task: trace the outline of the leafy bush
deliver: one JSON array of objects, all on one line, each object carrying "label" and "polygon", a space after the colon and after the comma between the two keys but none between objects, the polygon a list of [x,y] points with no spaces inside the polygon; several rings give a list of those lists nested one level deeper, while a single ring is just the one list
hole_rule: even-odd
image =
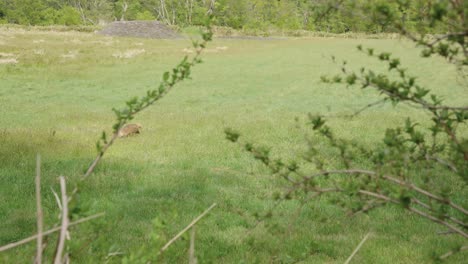
[{"label": "leafy bush", "polygon": [[76,25],[80,25],[82,22],[79,12],[75,9],[69,6],[65,6],[56,13],[58,13],[55,22],[55,24],[70,26]]},{"label": "leafy bush", "polygon": [[[225,130],[227,139],[238,143],[257,160],[269,168],[272,174],[284,179],[287,185],[287,192],[276,195],[274,199],[283,200],[296,199],[305,203],[322,196],[331,194],[334,203],[348,210],[350,214],[363,213],[389,205],[397,205],[401,208],[440,225],[464,240],[456,248],[436,258],[445,259],[458,252],[468,250],[466,243],[468,236],[468,211],[465,197],[468,180],[468,141],[466,130],[468,119],[468,105],[452,106],[425,86],[402,65],[399,58],[387,52],[378,52],[373,49],[358,46],[358,50],[384,64],[387,69],[383,72],[363,66],[359,71],[352,70],[344,60],[339,66],[341,73],[333,76],[322,76],[322,82],[376,90],[384,98],[370,104],[350,117],[376,105],[385,103],[410,105],[425,113],[426,121],[419,123],[409,117],[397,127],[387,129],[381,143],[372,148],[337,136],[322,115],[309,115],[308,125],[315,134],[306,138],[305,151],[300,158],[290,161],[271,157],[270,148],[241,140],[240,133],[229,128]],[[380,2],[372,7],[372,19],[382,32],[389,29],[396,30],[408,37],[421,47],[423,57],[438,55],[446,59],[448,65],[456,64],[462,77],[466,78],[466,68],[468,64],[468,47],[464,11],[467,5],[454,1],[439,1],[433,5],[424,1],[418,2],[428,8],[417,15],[423,19],[416,24],[420,34],[415,35],[406,28],[406,22],[399,19],[400,11],[408,7],[409,2],[401,1]],[[443,35],[433,36],[425,33],[437,31],[442,28],[449,31]],[[324,143],[330,148],[324,150]]]},{"label": "leafy bush", "polygon": [[145,10],[145,11],[137,13],[136,16],[136,20],[155,20],[155,18],[153,14],[147,10]]}]

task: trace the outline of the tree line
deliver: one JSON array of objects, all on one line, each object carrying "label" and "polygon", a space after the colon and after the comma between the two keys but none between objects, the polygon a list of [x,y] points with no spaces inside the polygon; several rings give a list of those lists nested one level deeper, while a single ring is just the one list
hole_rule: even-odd
[{"label": "tree line", "polygon": [[[353,32],[362,32],[377,33],[398,31],[388,21],[387,16],[391,14],[405,23],[406,28],[418,30],[424,19],[438,1],[416,1],[402,0],[396,1],[376,0],[356,0],[352,1],[338,0],[0,0],[0,23],[8,23],[26,25],[95,25],[115,21],[144,20],[159,20],[171,25],[186,26],[193,26],[202,25],[207,14],[212,14],[214,18],[214,25],[223,26],[239,29],[253,29],[266,30],[272,28],[278,29],[323,31],[336,33]],[[443,28],[435,29],[431,26],[431,30],[444,30]],[[405,5],[398,4],[407,1]]]}]

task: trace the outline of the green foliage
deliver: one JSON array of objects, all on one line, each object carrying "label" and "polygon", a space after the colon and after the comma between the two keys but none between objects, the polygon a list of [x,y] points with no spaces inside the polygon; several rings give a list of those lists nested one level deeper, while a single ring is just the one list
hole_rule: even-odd
[{"label": "green foliage", "polygon": [[[260,0],[221,0],[213,1],[197,0],[85,0],[70,1],[60,0],[15,0],[4,3],[0,8],[0,20],[18,24],[33,25],[48,25],[55,24],[76,25],[77,21],[76,13],[80,15],[79,24],[97,24],[101,21],[126,20],[151,20],[156,19],[172,25],[187,26],[203,25],[205,14],[210,13],[215,17],[213,24],[238,29],[265,31],[272,29],[303,30],[312,30],[336,33],[353,32],[366,32],[370,33],[397,32],[400,25],[411,31],[425,31],[431,33],[447,31],[445,20],[451,12],[451,8],[446,1],[434,1],[418,0],[414,1],[398,0],[387,1],[383,0],[360,0],[356,1],[344,0],[284,0],[280,1]],[[73,8],[76,12],[72,15],[69,8]],[[62,17],[74,17],[69,19],[57,18]],[[427,20],[429,14],[431,18]]]},{"label": "green foliage", "polygon": [[124,264],[145,264],[149,262],[153,262],[158,263],[162,261],[162,257],[158,250],[161,249],[170,237],[164,231],[167,225],[166,221],[155,218],[152,222],[152,230],[149,235],[149,239],[138,248],[122,258],[121,263]]},{"label": "green foliage", "polygon": [[55,24],[68,26],[79,25],[82,23],[81,18],[79,12],[75,9],[69,6],[66,6],[61,9],[57,11],[57,16],[55,20]]},{"label": "green foliage", "polygon": [[[307,149],[302,158],[288,164],[279,158],[273,163],[269,148],[249,142],[245,143],[239,140],[240,134],[229,129],[225,131],[228,139],[241,145],[256,159],[261,161],[272,173],[286,180],[289,190],[283,195],[284,200],[294,199],[305,202],[328,193],[338,193],[337,204],[349,210],[351,214],[364,213],[387,204],[393,204],[443,226],[463,239],[468,239],[466,201],[455,199],[466,196],[465,190],[468,183],[468,154],[466,129],[468,112],[468,106],[451,106],[446,104],[443,99],[424,85],[403,66],[400,59],[388,52],[380,52],[372,48],[365,49],[359,44],[358,51],[385,65],[385,72],[378,71],[374,65],[370,69],[363,67],[357,72],[349,67],[347,61],[340,63],[341,73],[331,76],[322,76],[321,81],[330,84],[344,84],[348,86],[374,90],[384,98],[380,101],[370,104],[353,116],[377,104],[391,102],[393,106],[408,104],[427,114],[423,125],[412,120],[409,116],[398,126],[386,129],[382,143],[371,148],[337,137],[322,115],[309,115],[309,123],[316,136],[308,138]],[[468,45],[465,41],[467,36],[464,12],[467,6],[457,1],[438,1],[432,5],[426,5],[425,20],[420,22],[424,29],[431,28],[436,31],[438,26],[450,30],[441,36],[428,36],[426,30],[420,31],[416,36],[407,29],[405,23],[397,19],[410,3],[406,1],[377,1],[371,6],[372,21],[381,27],[380,31],[397,30],[423,48],[424,58],[436,54],[444,58],[449,66],[456,65],[462,77],[466,79],[466,66]],[[441,183],[440,177],[447,178],[463,186],[458,192],[454,192],[446,185]],[[330,153],[322,152],[319,148],[324,142],[334,150]],[[455,250],[440,256],[441,260],[451,256]],[[295,164],[304,164],[301,168]],[[378,115],[375,121],[380,122]],[[362,159],[368,160],[363,164]],[[330,159],[338,162],[331,163]]]},{"label": "green foliage", "polygon": [[145,11],[137,13],[136,16],[136,20],[154,20],[155,18],[154,16],[150,11],[146,10]]},{"label": "green foliage", "polygon": [[[71,234],[71,263],[119,263],[150,241],[153,232],[166,242],[215,200],[221,206],[197,226],[196,253],[200,263],[268,263],[274,261],[313,263],[335,262],[343,263],[369,229],[375,233],[354,259],[362,263],[392,263],[395,259],[409,264],[430,263],[429,253],[437,246],[436,255],[463,243],[454,235],[441,236],[436,233],[445,229],[400,210],[378,210],[346,219],[332,195],[306,204],[295,221],[300,204],[292,195],[273,210],[273,195],[284,196],[282,179],[273,179],[262,165],[243,153],[243,147],[234,148],[222,137],[222,123],[227,124],[242,132],[241,140],[248,138],[257,145],[269,145],[273,163],[280,156],[293,170],[297,151],[305,150],[302,131],[295,128],[294,118],[310,111],[330,115],[340,115],[380,98],[370,90],[346,89],[340,85],[328,85],[318,81],[321,74],[336,72],[336,65],[323,58],[323,54],[334,54],[338,58],[346,58],[349,65],[372,65],[376,62],[355,51],[357,41],[365,47],[376,47],[376,53],[385,50],[401,57],[405,67],[423,83],[436,87],[433,92],[444,97],[446,102],[463,103],[466,90],[440,59],[421,60],[415,49],[397,39],[349,39],[337,37],[333,39],[271,40],[235,40],[217,39],[208,47],[228,46],[226,51],[202,55],[207,62],[193,69],[193,79],[185,82],[133,120],[143,125],[143,134],[117,141],[92,176],[80,185],[78,218],[85,213],[107,212],[105,217],[74,227]],[[56,34],[34,28],[29,32],[9,30],[3,52],[21,54],[18,64],[0,66],[0,102],[3,114],[0,123],[0,193],[5,206],[0,207],[0,239],[2,245],[36,233],[33,174],[35,153],[41,153],[44,161],[44,208],[48,208],[45,223],[48,228],[57,222],[58,209],[49,185],[55,188],[57,175],[67,175],[71,186],[95,153],[93,146],[103,128],[108,139],[112,135],[113,113],[108,110],[115,106],[125,107],[125,101],[152,88],[166,70],[178,62],[187,43],[183,41],[141,39],[145,53],[129,59],[119,59],[112,56],[116,51],[135,49],[135,40],[123,38],[113,42],[104,36],[75,32]],[[395,112],[385,105],[355,117],[350,123],[327,117],[327,124],[338,138],[358,136],[356,140],[370,150],[381,142],[385,128],[399,126],[400,116],[418,112],[412,107],[398,107]],[[29,263],[36,247],[34,241],[27,246],[0,254],[0,263]],[[160,263],[184,263],[187,259],[188,240],[183,238],[172,246]],[[258,220],[251,215],[268,216],[271,211],[274,215],[251,231]],[[457,191],[449,176],[439,174],[441,182]],[[424,125],[426,114],[411,117],[412,122]],[[464,263],[464,254],[449,259],[448,263]],[[161,228],[153,227],[152,219],[164,220],[166,224]],[[75,58],[67,59],[60,56],[74,50],[79,51]],[[331,153],[328,146],[318,142],[318,152]],[[53,255],[52,237],[47,252]],[[44,49],[44,55],[35,54],[36,49]],[[321,68],[312,72],[308,65]],[[363,158],[360,164],[365,167],[367,160]],[[334,156],[324,166],[337,160]],[[425,83],[424,76],[433,76]],[[33,43],[42,38],[45,42]],[[354,191],[351,183],[347,189]]]}]

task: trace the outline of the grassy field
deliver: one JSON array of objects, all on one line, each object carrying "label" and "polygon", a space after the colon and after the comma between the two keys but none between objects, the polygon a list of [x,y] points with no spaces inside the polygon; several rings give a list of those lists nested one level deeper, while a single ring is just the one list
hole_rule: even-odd
[{"label": "grassy field", "polygon": [[[296,127],[295,117],[304,120],[308,112],[336,115],[349,113],[364,106],[378,97],[370,91],[355,90],[319,83],[320,75],[339,71],[329,58],[332,54],[358,68],[364,66],[383,67],[376,62],[359,54],[355,48],[358,44],[392,52],[425,84],[454,104],[466,103],[468,88],[460,84],[455,70],[438,59],[422,60],[411,43],[399,40],[321,38],[295,39],[276,40],[214,40],[204,56],[205,63],[194,68],[192,80],[183,83],[157,104],[136,118],[144,126],[142,135],[117,141],[93,175],[82,185],[78,204],[82,214],[106,212],[106,217],[72,229],[70,249],[74,263],[118,263],[159,235],[158,246],[169,239],[214,202],[219,205],[197,225],[196,253],[200,263],[343,263],[367,232],[374,233],[355,258],[353,263],[428,263],[433,253],[442,254],[461,241],[457,237],[436,235],[444,228],[395,207],[349,218],[341,209],[325,199],[308,204],[296,220],[292,221],[299,204],[293,201],[283,202],[272,219],[255,227],[254,213],[265,213],[273,204],[272,193],[282,189],[283,181],[270,177],[268,171],[237,146],[225,140],[223,129],[228,126],[240,130],[246,139],[274,146],[272,152],[285,157],[296,157],[304,147],[303,130]],[[190,44],[188,40],[151,40],[101,37],[91,33],[26,31],[4,29],[0,31],[0,197],[0,245],[15,241],[35,233],[34,169],[36,153],[41,153],[43,162],[43,191],[46,226],[58,223],[58,210],[51,188],[58,190],[58,176],[65,175],[71,187],[95,156],[95,144],[102,130],[110,131],[113,120],[112,107],[122,106],[129,97],[140,95],[157,84],[163,72],[176,64]],[[338,118],[330,120],[339,135],[372,146],[380,141],[386,128],[396,125],[409,114],[424,122],[426,116],[409,107],[380,106],[366,112],[351,121]],[[36,246],[32,243],[0,254],[0,263],[30,263]],[[185,263],[187,259],[188,239],[177,241],[163,256],[166,263]],[[447,263],[461,263],[466,254],[451,258]],[[466,196],[460,196],[458,202],[467,205]],[[49,246],[48,255],[52,254],[54,246]],[[158,247],[150,248],[156,254]],[[54,235],[49,242],[53,245]]]}]

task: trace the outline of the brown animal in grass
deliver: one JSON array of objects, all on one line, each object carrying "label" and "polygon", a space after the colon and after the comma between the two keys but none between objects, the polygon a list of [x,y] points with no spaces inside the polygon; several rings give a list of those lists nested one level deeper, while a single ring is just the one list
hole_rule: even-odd
[{"label": "brown animal in grass", "polygon": [[142,126],[139,124],[128,124],[121,128],[118,134],[119,137],[125,137],[137,134],[140,134]]}]

